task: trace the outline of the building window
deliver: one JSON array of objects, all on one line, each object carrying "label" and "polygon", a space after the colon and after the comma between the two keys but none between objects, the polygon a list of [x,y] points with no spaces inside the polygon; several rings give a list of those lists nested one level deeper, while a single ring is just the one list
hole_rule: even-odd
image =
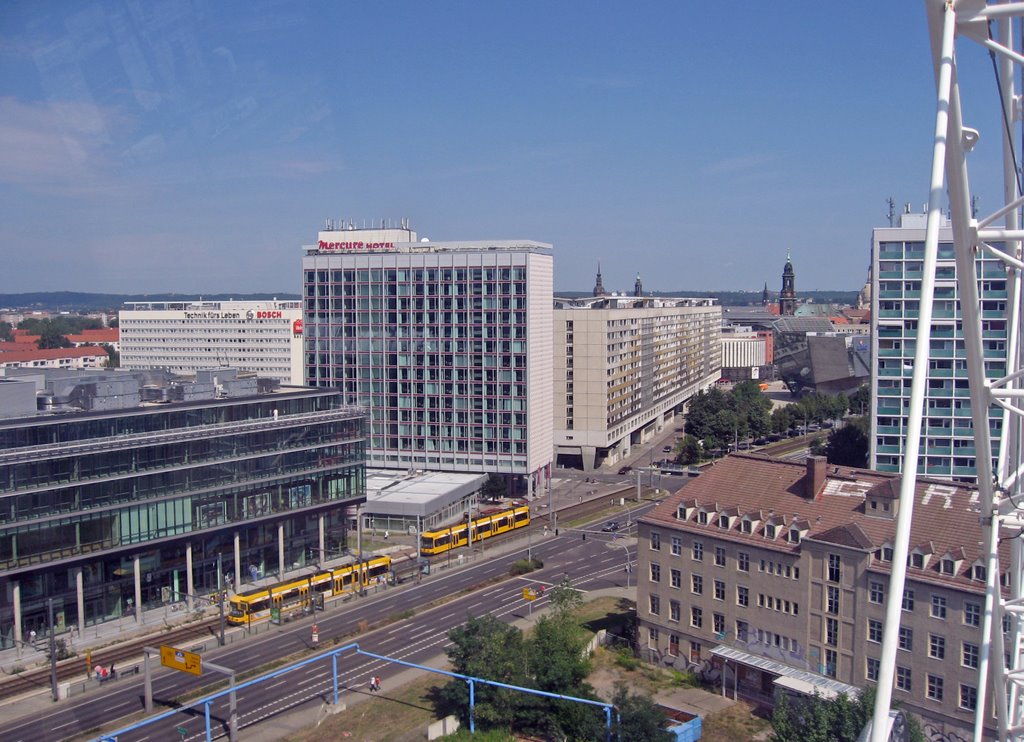
[{"label": "building window", "polygon": [[668,651],[671,656],[676,657],[679,655],[679,637],[675,634],[670,634],[669,646]]},{"label": "building window", "polygon": [[933,594],[931,597],[931,606],[930,615],[934,618],[945,619],[947,611],[947,599],[943,596]]},{"label": "building window", "polygon": [[836,651],[832,649],[827,649],[825,652],[825,663],[824,674],[828,677],[835,678],[837,675],[837,670],[838,656]]},{"label": "building window", "polygon": [[776,525],[770,523],[765,525],[765,530],[764,530],[766,538],[773,540],[776,538]]},{"label": "building window", "polygon": [[869,619],[868,622],[868,641],[881,644],[883,632],[883,626],[881,620]]},{"label": "building window", "polygon": [[838,583],[841,579],[841,563],[840,556],[836,554],[828,554],[828,560],[827,577],[828,581]]},{"label": "building window", "polygon": [[904,591],[902,603],[902,610],[910,612],[914,610],[914,593],[913,589],[907,588]]},{"label": "building window", "polygon": [[701,595],[703,592],[703,579],[701,575],[692,574],[691,577],[691,590],[694,594]]},{"label": "building window", "polygon": [[702,646],[700,642],[690,641],[690,661],[694,663],[699,663],[701,659]]},{"label": "building window", "polygon": [[979,646],[975,644],[967,642],[962,642],[962,665],[968,668],[977,669],[979,662]]},{"label": "building window", "polygon": [[703,561],[703,542],[695,541],[692,546],[692,559],[696,561]]},{"label": "building window", "polygon": [[928,674],[927,679],[927,697],[932,700],[941,702],[943,699],[943,688],[944,682],[942,677]]},{"label": "building window", "polygon": [[940,660],[943,660],[945,656],[945,641],[944,637],[930,633],[929,638],[929,657]]},{"label": "building window", "polygon": [[702,628],[703,618],[702,608],[695,606],[691,606],[691,626],[695,628]]},{"label": "building window", "polygon": [[738,560],[738,570],[744,572],[749,572],[749,554],[745,552],[739,552],[737,556]]},{"label": "building window", "polygon": [[726,562],[726,552],[724,547],[716,546],[714,554],[714,562],[716,566],[725,566]]},{"label": "building window", "polygon": [[913,630],[909,628],[900,626],[899,631],[899,649],[910,652],[913,650]]},{"label": "building window", "polygon": [[829,646],[835,647],[838,646],[839,623],[837,619],[829,617],[826,620],[825,643]]},{"label": "building window", "polygon": [[896,689],[910,693],[912,688],[911,675],[909,667],[897,666],[896,671]]},{"label": "building window", "polygon": [[970,603],[964,602],[964,623],[970,626],[981,626],[981,603]]},{"label": "building window", "polygon": [[738,641],[747,641],[749,634],[749,625],[746,621],[736,620],[736,637]]},{"label": "building window", "polygon": [[749,591],[747,587],[741,586],[737,586],[737,604],[744,607],[749,607]]},{"label": "building window", "polygon": [[677,623],[680,619],[680,602],[671,599],[670,604],[670,620]]},{"label": "building window", "polygon": [[652,648],[657,648],[659,637],[659,629],[651,627],[653,628],[649,628],[649,632],[648,646]]},{"label": "building window", "polygon": [[672,588],[681,589],[681,571],[677,569],[670,569],[670,582]]},{"label": "building window", "polygon": [[830,586],[826,586],[826,612],[833,615],[839,615],[840,611],[840,592],[838,587],[828,585]]},{"label": "building window", "polygon": [[866,680],[877,682],[880,671],[880,659],[870,658],[866,658]]},{"label": "building window", "polygon": [[660,551],[660,534],[657,532],[651,532],[650,537],[650,550]]},{"label": "building window", "polygon": [[660,582],[660,565],[656,563],[650,563],[650,580],[653,582]]},{"label": "building window", "polygon": [[680,537],[675,537],[675,536],[671,538],[671,553],[676,556],[681,555],[682,551],[682,541]]},{"label": "building window", "polygon": [[877,604],[882,604],[884,601],[884,583],[876,581],[869,581],[869,602]]},{"label": "building window", "polygon": [[940,562],[940,570],[943,575],[954,575],[956,570],[955,569],[955,562],[951,559],[941,559]]},{"label": "building window", "polygon": [[725,582],[720,580],[714,580],[714,600],[725,600]]},{"label": "building window", "polygon": [[698,512],[698,523],[705,526],[708,522],[708,516],[707,512],[703,510]]},{"label": "building window", "polygon": [[713,629],[718,638],[724,638],[725,630],[725,618],[723,614],[717,613],[713,613]]},{"label": "building window", "polygon": [[970,685],[960,684],[959,704],[960,708],[969,711],[975,711],[977,706],[977,688]]},{"label": "building window", "polygon": [[649,595],[649,610],[652,615],[660,615],[660,599],[658,595]]}]

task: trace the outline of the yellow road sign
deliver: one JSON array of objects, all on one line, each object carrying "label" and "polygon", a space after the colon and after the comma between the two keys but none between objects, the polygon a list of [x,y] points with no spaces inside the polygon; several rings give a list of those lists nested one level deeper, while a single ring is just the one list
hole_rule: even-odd
[{"label": "yellow road sign", "polygon": [[165,645],[161,645],[160,650],[161,664],[170,668],[190,673],[197,676],[201,675],[201,655]]},{"label": "yellow road sign", "polygon": [[534,589],[530,587],[524,587],[522,590],[522,595],[523,599],[531,601],[537,599],[537,595]]}]

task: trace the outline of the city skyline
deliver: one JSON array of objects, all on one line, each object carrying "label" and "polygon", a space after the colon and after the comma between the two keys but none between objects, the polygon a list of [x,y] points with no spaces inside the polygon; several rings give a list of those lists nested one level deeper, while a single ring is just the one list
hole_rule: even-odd
[{"label": "city skyline", "polygon": [[[918,4],[723,6],[694,10],[659,1],[602,13],[538,4],[346,6],[226,3],[202,7],[167,1],[152,5],[13,3],[0,16],[0,189],[7,261],[0,290],[129,292],[300,291],[299,257],[327,218],[351,220],[359,227],[408,219],[412,228],[432,240],[529,239],[554,244],[556,292],[590,287],[599,261],[611,291],[629,291],[638,272],[650,292],[687,284],[719,291],[777,289],[786,254],[793,254],[797,291],[860,289],[868,275],[870,230],[885,224],[888,198],[919,211],[926,198],[934,99],[924,12]],[[998,158],[998,142],[982,141],[976,158]],[[983,201],[997,201],[997,190],[976,182]]]}]

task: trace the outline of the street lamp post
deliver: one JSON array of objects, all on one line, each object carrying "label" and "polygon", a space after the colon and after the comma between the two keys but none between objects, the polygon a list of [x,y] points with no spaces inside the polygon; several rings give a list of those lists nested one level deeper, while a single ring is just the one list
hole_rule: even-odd
[{"label": "street lamp post", "polygon": [[54,629],[53,599],[49,597],[47,601],[48,607],[49,631],[49,644],[52,700],[56,703],[59,699],[59,695],[57,675],[56,643]]},{"label": "street lamp post", "polygon": [[222,559],[222,555],[218,553],[217,562],[217,598],[219,606],[219,645],[223,647],[225,644],[225,630],[224,597],[222,584],[223,578]]}]

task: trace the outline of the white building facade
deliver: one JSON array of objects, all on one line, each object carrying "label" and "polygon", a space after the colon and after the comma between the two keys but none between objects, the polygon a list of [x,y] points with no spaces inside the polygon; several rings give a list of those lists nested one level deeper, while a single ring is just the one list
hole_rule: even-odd
[{"label": "white building facade", "polygon": [[222,366],[231,366],[277,380],[286,385],[302,385],[302,302],[295,300],[243,301],[198,301],[181,302],[128,302],[119,313],[121,367],[128,369],[166,368],[176,374],[194,374],[197,370]]},{"label": "white building facade", "polygon": [[302,260],[306,346],[305,377],[307,385],[341,388],[347,400],[367,408],[370,425],[367,453],[369,466],[520,475],[525,478],[531,491],[549,478],[552,455],[552,322],[553,258],[551,245],[529,241],[418,242],[416,232],[405,229],[336,229],[319,232],[317,245],[307,246]]},{"label": "white building facade", "polygon": [[606,296],[573,300],[560,298],[554,302],[554,433],[558,463],[589,470],[615,464],[630,453],[632,446],[646,441],[681,413],[687,400],[719,379],[722,365],[721,335],[722,309],[713,299]]}]

